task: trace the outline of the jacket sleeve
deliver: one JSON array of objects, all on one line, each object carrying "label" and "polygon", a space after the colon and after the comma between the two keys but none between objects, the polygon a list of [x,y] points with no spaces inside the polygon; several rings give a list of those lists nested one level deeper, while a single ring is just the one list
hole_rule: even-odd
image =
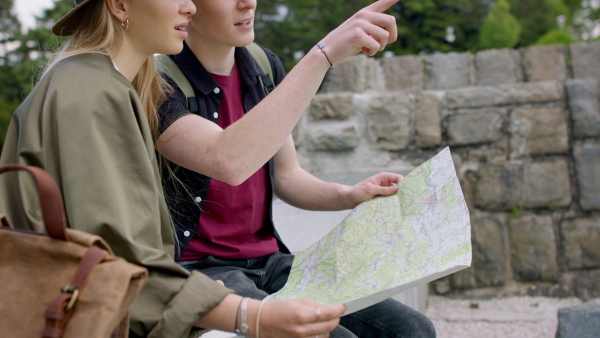
[{"label": "jacket sleeve", "polygon": [[[146,117],[136,92],[122,76],[113,69],[111,64],[92,62],[88,65],[84,62],[71,62],[58,66],[39,106],[39,116],[35,117],[35,101],[30,115],[23,119],[21,131],[28,148],[37,148],[36,159],[56,180],[63,193],[68,220],[71,227],[101,236],[107,241],[115,253],[133,263],[146,267],[150,273],[149,279],[132,308],[132,329],[137,335],[153,337],[187,337],[194,323],[218,304],[231,291],[198,272],[191,274],[173,261],[174,239],[160,181],[152,140]],[[18,153],[18,161],[26,165],[31,159],[31,154]],[[42,137],[26,135],[37,135],[38,127]]]}]

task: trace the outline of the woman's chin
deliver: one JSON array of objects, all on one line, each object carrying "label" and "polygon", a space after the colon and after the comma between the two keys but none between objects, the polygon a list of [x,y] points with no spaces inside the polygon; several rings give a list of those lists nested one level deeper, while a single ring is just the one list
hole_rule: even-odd
[{"label": "woman's chin", "polygon": [[180,42],[176,44],[172,44],[157,54],[164,54],[173,55],[178,54],[182,51],[183,47],[183,41]]}]

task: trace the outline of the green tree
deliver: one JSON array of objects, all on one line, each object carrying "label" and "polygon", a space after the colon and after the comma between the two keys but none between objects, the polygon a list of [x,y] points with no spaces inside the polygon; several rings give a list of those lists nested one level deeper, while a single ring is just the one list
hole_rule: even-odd
[{"label": "green tree", "polygon": [[521,27],[518,21],[510,12],[511,6],[506,0],[497,0],[493,7],[481,26],[479,41],[479,49],[502,48],[512,48],[518,43],[521,32]]},{"label": "green tree", "polygon": [[[474,49],[477,43],[478,29],[488,10],[484,0],[404,0],[393,6],[387,13],[396,15],[399,33],[398,41],[386,49],[397,54],[413,54],[421,52],[464,50]],[[261,0],[258,4],[255,29],[256,33],[256,41],[263,44],[279,55],[288,71],[297,62],[298,56],[307,51],[319,40],[358,10],[370,4],[374,0],[349,0],[345,1],[333,0]]]},{"label": "green tree", "polygon": [[399,38],[397,43],[389,48],[397,54],[404,54],[431,53],[437,51],[443,52],[472,50],[476,48],[479,31],[479,27],[488,11],[485,1],[479,0],[420,0],[418,1],[401,1],[393,7],[398,23]]},{"label": "green tree", "polygon": [[533,44],[543,35],[549,31],[558,28],[557,17],[561,15],[569,15],[569,9],[562,0],[508,0],[511,6],[511,12],[517,19],[521,25],[522,33],[518,45],[521,46],[527,46]]},{"label": "green tree", "polygon": [[45,10],[41,17],[36,18],[36,26],[24,33],[21,32],[21,24],[13,13],[13,0],[0,0],[0,147],[2,146],[8,123],[14,111],[30,91],[36,79],[52,50],[62,42],[61,38],[53,36],[49,30],[57,19],[74,7],[73,0],[54,0],[54,7]]},{"label": "green tree", "polygon": [[545,34],[536,41],[533,45],[541,45],[558,44],[562,44],[567,45],[575,41],[572,36],[569,32],[563,29],[553,29]]},{"label": "green tree", "polygon": [[592,32],[594,28],[600,25],[600,6],[592,4],[592,1],[584,0],[562,0],[568,9],[566,24],[566,28],[578,39],[582,39],[586,40],[593,37]]},{"label": "green tree", "polygon": [[258,4],[256,15],[256,41],[273,50],[282,60],[287,70],[291,69],[298,60],[298,54],[307,51],[330,31],[339,25],[357,10],[371,3],[371,0],[349,0],[345,1],[333,0],[307,0],[303,1],[291,0],[261,0]]},{"label": "green tree", "polygon": [[19,104],[18,98],[20,91],[19,85],[13,73],[12,65],[15,61],[10,52],[18,42],[17,40],[22,26],[13,12],[13,0],[0,0],[0,147],[2,146],[8,124],[14,110]]}]

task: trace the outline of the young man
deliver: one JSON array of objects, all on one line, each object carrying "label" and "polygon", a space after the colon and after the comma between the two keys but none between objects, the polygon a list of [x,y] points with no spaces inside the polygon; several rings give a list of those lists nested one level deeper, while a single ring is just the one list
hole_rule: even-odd
[{"label": "young man", "polygon": [[[161,135],[156,143],[157,150],[164,157],[180,167],[162,172],[173,219],[176,225],[180,252],[177,259],[186,268],[199,271],[223,282],[242,296],[261,299],[283,287],[288,277],[293,258],[275,231],[271,215],[271,201],[274,193],[283,200],[297,207],[312,210],[335,210],[350,209],[362,202],[377,196],[394,194],[403,176],[389,173],[380,173],[354,186],[347,186],[319,180],[301,168],[297,160],[291,131],[317,90],[331,64],[341,61],[360,51],[372,56],[396,39],[397,31],[394,18],[382,13],[398,0],[381,0],[361,10],[322,40],[312,49],[286,77],[280,60],[270,50],[266,50],[277,88],[266,98],[258,76],[264,73],[245,47],[254,40],[253,22],[256,0],[194,0],[197,10],[188,29],[189,34],[183,52],[171,58],[193,86],[198,112],[191,114],[185,96],[174,81],[168,79],[175,89],[173,96],[160,108]],[[435,336],[433,325],[426,317],[392,299],[342,318],[341,325],[359,336],[378,337],[424,337]],[[351,334],[342,327],[336,334]]]}]

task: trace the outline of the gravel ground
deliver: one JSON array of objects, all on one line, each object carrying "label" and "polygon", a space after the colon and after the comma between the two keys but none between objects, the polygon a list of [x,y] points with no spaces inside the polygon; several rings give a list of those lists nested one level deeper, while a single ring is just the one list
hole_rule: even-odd
[{"label": "gravel ground", "polygon": [[[451,299],[439,296],[429,296],[426,314],[433,322],[436,329],[438,338],[478,338],[482,337],[491,338],[496,337],[509,338],[513,337],[524,338],[533,337],[538,338],[555,337],[558,322],[557,315],[559,309],[583,304],[584,302],[577,298],[566,298],[562,299],[541,297],[512,297],[481,300]],[[588,303],[600,304],[600,299],[592,299]]]}]

